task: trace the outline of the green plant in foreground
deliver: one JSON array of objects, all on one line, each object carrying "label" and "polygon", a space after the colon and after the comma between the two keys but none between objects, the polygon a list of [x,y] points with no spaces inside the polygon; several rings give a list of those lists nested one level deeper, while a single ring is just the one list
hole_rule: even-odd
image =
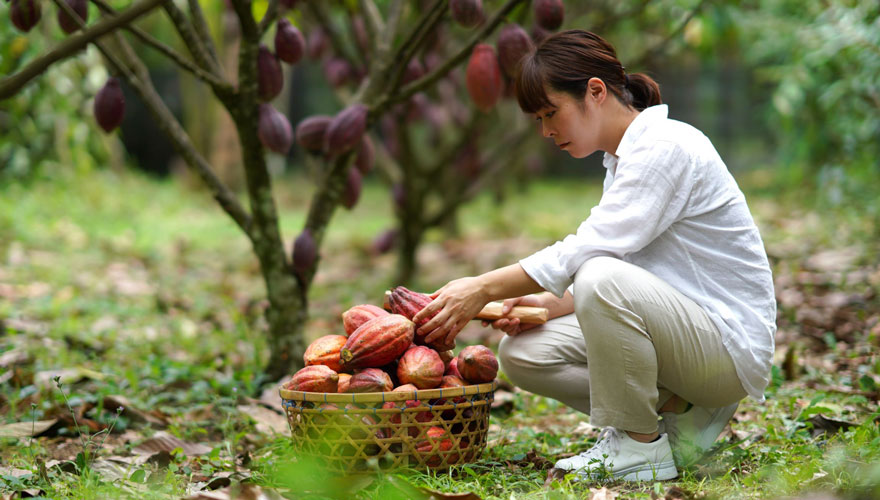
[{"label": "green plant in foreground", "polygon": [[76,417],[76,413],[71,406],[69,399],[63,387],[60,377],[56,375],[52,378],[63,397],[66,405],[73,419],[74,425],[81,443],[82,449],[77,455],[74,462],[78,470],[81,474],[85,473],[91,466],[94,461],[97,452],[90,451],[89,448],[93,443],[93,439],[101,434],[105,434],[97,447],[93,447],[93,450],[98,450],[102,448],[107,437],[112,431],[119,417],[124,410],[122,406],[118,407],[115,415],[109,427],[84,437]]}]

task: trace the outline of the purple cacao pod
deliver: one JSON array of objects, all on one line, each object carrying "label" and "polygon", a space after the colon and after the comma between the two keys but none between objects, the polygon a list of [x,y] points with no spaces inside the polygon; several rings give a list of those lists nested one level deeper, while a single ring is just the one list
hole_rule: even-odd
[{"label": "purple cacao pod", "polygon": [[372,141],[368,134],[364,134],[360,143],[355,161],[355,165],[360,172],[364,175],[368,174],[372,170],[374,165],[375,149]]},{"label": "purple cacao pod", "polygon": [[282,8],[287,9],[291,9],[295,7],[298,2],[298,0],[279,0],[279,4]]},{"label": "purple cacao pod", "polygon": [[497,44],[498,52],[498,58],[501,68],[505,75],[511,78],[515,77],[520,61],[533,47],[532,41],[528,34],[523,28],[516,24],[509,24],[504,27],[500,31]]},{"label": "purple cacao pod", "polygon": [[325,115],[314,115],[306,118],[300,122],[296,129],[296,140],[304,149],[312,153],[318,153],[323,150],[324,138],[327,128],[333,118]]},{"label": "purple cacao pod", "polygon": [[384,254],[390,251],[395,246],[397,235],[397,230],[392,228],[384,231],[375,238],[371,244],[371,251],[375,254]]},{"label": "purple cacao pod", "polygon": [[288,19],[283,17],[277,22],[274,44],[276,53],[279,59],[289,64],[296,64],[302,57],[305,50],[305,41],[303,36],[299,29],[292,25]]},{"label": "purple cacao pod", "polygon": [[317,255],[317,248],[311,233],[310,229],[304,229],[296,238],[293,245],[293,266],[294,272],[301,275],[308,270],[314,265]]},{"label": "purple cacao pod", "polygon": [[259,108],[258,136],[263,146],[270,150],[283,155],[288,152],[292,144],[293,136],[290,123],[284,115],[269,104],[262,103]]},{"label": "purple cacao pod", "polygon": [[449,0],[450,7],[453,19],[462,26],[469,27],[473,27],[479,24],[483,21],[484,17],[483,9],[481,0]]},{"label": "purple cacao pod", "polygon": [[28,32],[38,23],[41,17],[41,5],[39,0],[11,0],[10,7],[10,15],[13,25],[22,32]]},{"label": "purple cacao pod", "polygon": [[466,85],[469,93],[477,108],[486,113],[493,108],[501,96],[503,89],[503,82],[499,65],[493,49],[489,44],[478,44],[473,51],[466,70]]},{"label": "purple cacao pod", "polygon": [[257,64],[258,88],[258,95],[262,101],[270,101],[281,92],[283,85],[283,75],[280,63],[277,57],[266,46],[261,44],[259,50]]},{"label": "purple cacao pod", "polygon": [[332,157],[344,153],[359,143],[365,131],[368,112],[368,108],[364,105],[359,103],[350,106],[344,109],[337,114],[330,123],[327,129],[324,140],[324,152]]},{"label": "purple cacao pod", "polygon": [[[63,9],[59,9],[57,19],[60,27],[65,33],[70,34],[74,32],[80,28],[79,24],[76,19],[66,13]],[[88,19],[88,0],[62,0],[68,4],[71,8],[84,23]]]},{"label": "purple cacao pod", "polygon": [[550,31],[554,31],[562,25],[564,18],[564,6],[562,0],[536,0],[534,4],[535,20],[538,25],[543,28]]},{"label": "purple cacao pod", "polygon": [[424,76],[426,72],[424,67],[420,61],[416,58],[412,58],[409,62],[404,73],[402,82],[405,84],[416,80]]},{"label": "purple cacao pod", "polygon": [[362,185],[362,176],[360,172],[357,168],[352,167],[348,169],[348,174],[345,187],[342,198],[342,203],[346,208],[350,210],[356,205],[361,193]]},{"label": "purple cacao pod", "polygon": [[346,60],[339,58],[332,58],[323,63],[323,72],[325,77],[332,87],[337,88],[349,82],[354,76],[354,72],[349,64]]},{"label": "purple cacao pod", "polygon": [[320,59],[326,51],[328,47],[328,39],[326,34],[322,28],[316,27],[309,33],[307,43],[307,49],[309,57],[314,60]]},{"label": "purple cacao pod", "polygon": [[109,133],[119,126],[123,121],[125,109],[125,99],[118,79],[111,76],[95,96],[93,111],[97,122],[104,131]]},{"label": "purple cacao pod", "polygon": [[395,205],[398,209],[403,210],[406,208],[407,198],[406,189],[402,183],[397,183],[392,186],[392,197]]}]

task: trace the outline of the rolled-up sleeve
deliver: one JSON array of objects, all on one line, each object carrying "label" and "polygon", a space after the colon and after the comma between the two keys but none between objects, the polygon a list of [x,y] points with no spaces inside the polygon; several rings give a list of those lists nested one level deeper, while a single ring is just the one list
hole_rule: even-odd
[{"label": "rolled-up sleeve", "polygon": [[639,148],[620,158],[613,180],[605,189],[598,205],[592,209],[588,218],[578,226],[577,232],[519,261],[521,268],[542,287],[560,298],[572,282],[576,272],[585,261],[598,256],[609,256],[622,259],[628,254],[640,250],[657,237],[681,216],[692,188],[691,160],[676,144],[663,141],[655,141],[648,147]]}]

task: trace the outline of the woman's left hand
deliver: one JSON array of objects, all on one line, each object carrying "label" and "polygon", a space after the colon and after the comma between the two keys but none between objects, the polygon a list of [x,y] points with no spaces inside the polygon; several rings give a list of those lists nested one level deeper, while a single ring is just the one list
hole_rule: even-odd
[{"label": "woman's left hand", "polygon": [[468,322],[474,318],[489,301],[480,279],[475,277],[466,277],[449,282],[439,290],[430,295],[434,300],[414,316],[413,320],[417,324],[422,320],[433,315],[432,319],[418,329],[419,336],[427,333],[426,342],[432,342],[446,338],[446,343],[451,343]]}]

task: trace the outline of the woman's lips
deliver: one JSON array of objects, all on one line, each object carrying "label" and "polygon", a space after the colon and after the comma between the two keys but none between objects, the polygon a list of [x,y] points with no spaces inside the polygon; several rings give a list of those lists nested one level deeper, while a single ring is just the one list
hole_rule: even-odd
[{"label": "woman's lips", "polygon": [[560,149],[564,149],[566,146],[570,144],[570,142],[567,142],[563,143],[558,145],[558,146]]}]

